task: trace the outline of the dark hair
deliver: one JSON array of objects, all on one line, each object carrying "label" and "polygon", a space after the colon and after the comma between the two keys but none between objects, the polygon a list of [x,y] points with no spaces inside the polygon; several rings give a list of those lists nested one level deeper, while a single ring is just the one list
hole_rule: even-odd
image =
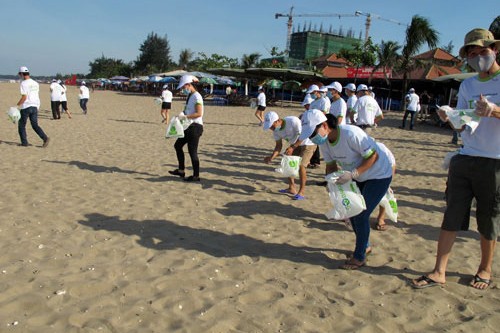
[{"label": "dark hair", "polygon": [[338,124],[337,117],[336,117],[332,114],[329,113],[325,115],[327,119],[326,122],[329,128],[334,129],[336,129]]}]

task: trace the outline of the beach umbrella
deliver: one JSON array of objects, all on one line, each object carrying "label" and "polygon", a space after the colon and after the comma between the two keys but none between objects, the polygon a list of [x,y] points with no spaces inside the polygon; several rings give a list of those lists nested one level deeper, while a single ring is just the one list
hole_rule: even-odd
[{"label": "beach umbrella", "polygon": [[216,78],[219,84],[223,85],[227,85],[234,86],[236,85],[234,81],[228,78],[224,77],[218,77]]},{"label": "beach umbrella", "polygon": [[282,87],[283,82],[279,80],[275,79],[274,79],[267,81],[265,85],[270,88],[274,89],[278,89]]},{"label": "beach umbrella", "polygon": [[129,78],[124,76],[113,76],[115,77],[111,77],[110,80],[117,81],[125,81],[129,80]]},{"label": "beach umbrella", "polygon": [[162,77],[160,77],[162,76],[152,75],[148,77],[148,81],[151,82],[160,82],[162,79]]},{"label": "beach umbrella", "polygon": [[289,80],[291,81],[287,81],[283,82],[283,86],[288,89],[294,90],[298,90],[300,88],[301,84],[300,82],[293,80]]},{"label": "beach umbrella", "polygon": [[177,81],[174,77],[168,76],[167,77],[163,77],[159,82],[166,83],[170,83],[177,82]]},{"label": "beach umbrella", "polygon": [[214,84],[218,84],[218,82],[214,79],[210,77],[201,77],[199,80],[200,84],[201,83],[213,85]]}]

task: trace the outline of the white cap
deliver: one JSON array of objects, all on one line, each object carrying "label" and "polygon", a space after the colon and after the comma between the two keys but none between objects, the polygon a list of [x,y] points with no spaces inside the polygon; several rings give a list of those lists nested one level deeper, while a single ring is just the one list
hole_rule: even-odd
[{"label": "white cap", "polygon": [[277,113],[273,111],[268,111],[265,116],[263,125],[263,129],[266,130],[270,129],[270,128],[275,121],[279,119],[279,117]]},{"label": "white cap", "polygon": [[258,90],[264,90],[262,86],[258,86]]},{"label": "white cap", "polygon": [[181,89],[184,85],[189,83],[198,82],[199,80],[195,76],[191,75],[183,75],[180,80],[179,85],[178,83],[177,89]]},{"label": "white cap", "polygon": [[323,86],[319,88],[319,91],[322,92],[327,92],[328,90],[327,86]]},{"label": "white cap", "polygon": [[316,126],[326,121],[327,119],[324,113],[320,110],[315,109],[311,109],[305,112],[304,112],[301,119],[302,129],[301,136],[300,134],[299,140],[304,140],[310,137],[315,130]]},{"label": "white cap", "polygon": [[364,84],[360,84],[357,89],[356,91],[359,92],[359,91],[363,91],[368,90],[368,87]]},{"label": "white cap", "polygon": [[347,84],[344,88],[354,92],[356,91],[356,86],[354,85],[356,84],[351,83]]},{"label": "white cap", "polygon": [[368,89],[370,91],[374,90],[373,89],[373,86],[369,86]]},{"label": "white cap", "polygon": [[414,88],[410,88],[409,91],[411,93],[415,92],[415,89]]},{"label": "white cap", "polygon": [[335,81],[336,82],[333,82],[329,85],[326,87],[329,89],[333,89],[340,93],[342,92],[342,86],[339,82]]},{"label": "white cap", "polygon": [[309,95],[311,94],[307,94],[304,99],[301,105],[304,106],[309,104],[309,105],[315,100]]},{"label": "white cap", "polygon": [[29,69],[25,66],[21,66],[19,69],[19,72],[17,73],[29,73]]},{"label": "white cap", "polygon": [[319,91],[319,87],[318,86],[313,84],[313,85],[310,86],[306,92],[308,94],[309,94],[315,91]]},{"label": "white cap", "polygon": [[162,89],[164,90],[168,88],[168,85],[166,84],[164,85],[163,85]]},{"label": "white cap", "polygon": [[61,84],[63,82],[59,79],[58,78],[57,83]]},{"label": "white cap", "polygon": [[55,78],[50,81],[52,82],[57,82],[57,80]]},{"label": "white cap", "polygon": [[86,83],[87,82],[83,81],[82,80],[81,85],[86,85]]}]

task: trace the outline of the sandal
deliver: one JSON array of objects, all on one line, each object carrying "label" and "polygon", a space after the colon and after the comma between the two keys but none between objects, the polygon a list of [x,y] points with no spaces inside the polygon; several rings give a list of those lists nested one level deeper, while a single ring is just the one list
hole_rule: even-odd
[{"label": "sandal", "polygon": [[354,259],[349,259],[345,264],[340,266],[341,269],[348,270],[356,270],[366,265],[366,260],[362,262],[360,262]]},{"label": "sandal", "polygon": [[[418,278],[413,280],[412,279],[411,286],[415,289],[424,289],[429,287],[440,286],[444,286],[444,283],[441,283],[434,280],[424,275],[423,275]],[[421,284],[421,282],[423,282],[426,284]]]},{"label": "sandal", "polygon": [[[471,282],[470,281],[470,286],[474,288],[479,290],[483,290],[488,289],[492,281],[489,279],[482,278],[480,277],[476,274],[473,278]],[[480,287],[476,285],[479,283],[487,285],[483,288],[478,288]]]},{"label": "sandal", "polygon": [[183,171],[178,170],[180,169],[176,169],[172,171],[167,171],[170,173],[168,174],[179,176],[182,178],[186,177],[185,176],[185,172]]}]

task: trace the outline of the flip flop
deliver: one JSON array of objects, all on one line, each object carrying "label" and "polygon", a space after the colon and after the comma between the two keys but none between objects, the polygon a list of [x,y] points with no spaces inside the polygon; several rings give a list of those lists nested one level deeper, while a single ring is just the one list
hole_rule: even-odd
[{"label": "flip flop", "polygon": [[345,263],[345,264],[340,266],[341,269],[348,270],[356,270],[366,265],[366,261],[364,261],[358,264],[359,263],[356,263],[352,262],[352,258]]},{"label": "flip flop", "polygon": [[288,190],[290,189],[281,189],[277,192],[284,194],[293,194]]},{"label": "flip flop", "polygon": [[297,194],[291,199],[296,200],[305,200],[305,196],[304,196]]},{"label": "flip flop", "polygon": [[[492,281],[489,279],[485,279],[480,277],[476,274],[473,278],[471,282],[470,281],[470,286],[474,288],[479,290],[483,290],[488,289]],[[474,286],[475,283],[481,283],[486,284],[486,287],[481,289]]]},{"label": "flip flop", "polygon": [[[439,286],[443,286],[444,284],[445,283],[440,283],[435,281],[428,277],[424,275],[422,275],[422,276],[412,281],[411,286],[415,289],[424,289],[430,287]],[[421,285],[415,284],[422,281],[426,283],[427,284]]]}]

